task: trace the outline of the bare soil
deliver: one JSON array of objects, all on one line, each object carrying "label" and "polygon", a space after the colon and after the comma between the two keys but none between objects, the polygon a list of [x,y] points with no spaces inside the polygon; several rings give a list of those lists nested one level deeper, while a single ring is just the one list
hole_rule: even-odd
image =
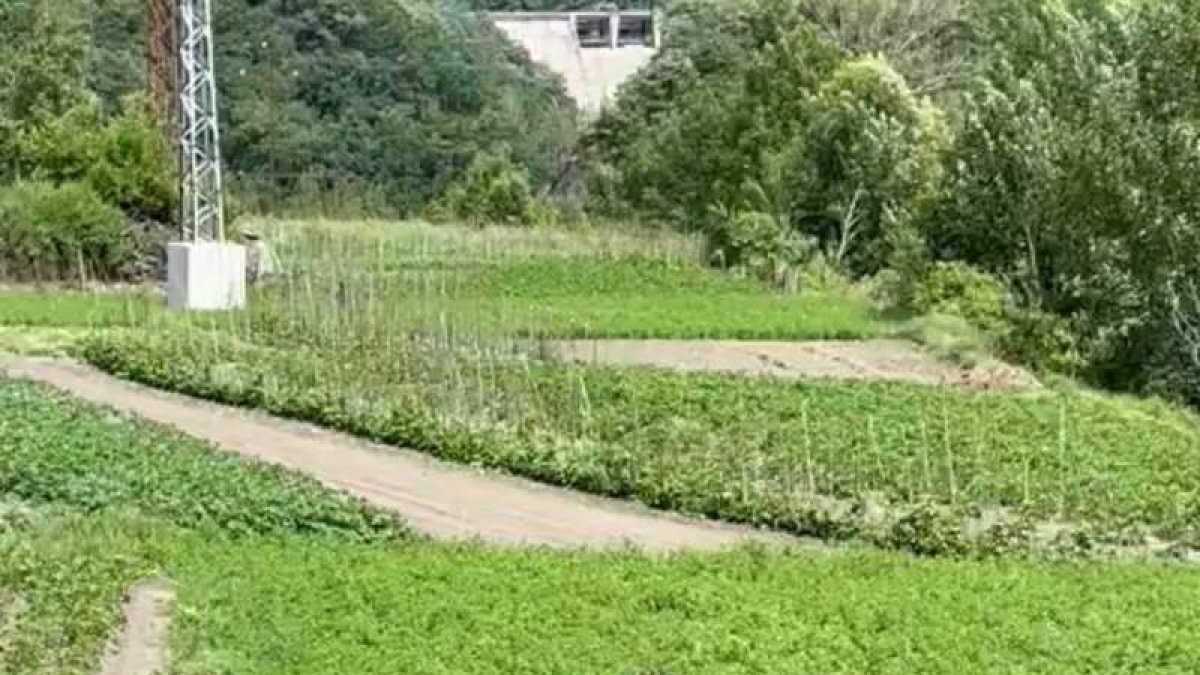
[{"label": "bare soil", "polygon": [[551,342],[548,349],[553,357],[566,361],[607,365],[639,366],[691,372],[714,372],[796,379],[818,379],[893,381],[942,386],[965,386],[983,388],[1033,388],[1038,386],[1035,378],[1018,368],[998,364],[966,368],[942,361],[904,340],[776,342],[687,340],[579,340]]},{"label": "bare soil", "polygon": [[413,529],[440,539],[476,539],[500,545],[537,545],[561,548],[609,548],[630,545],[650,552],[686,549],[714,550],[749,542],[795,543],[799,540],[743,527],[675,516],[617,500],[593,497],[508,476],[483,472],[442,462],[422,454],[366,442],[314,426],[284,421],[264,414],[222,406],[127,383],[80,364],[59,360],[12,358],[0,361],[0,369],[15,377],[44,382],[84,400],[120,410],[213,443],[230,452],[306,473],[322,482],[400,514]]},{"label": "bare soil", "polygon": [[152,579],[135,585],[128,594],[123,608],[124,624],[120,633],[110,645],[101,663],[99,675],[156,675],[166,673],[168,660],[167,647],[171,610],[175,596],[174,590],[164,582]]}]

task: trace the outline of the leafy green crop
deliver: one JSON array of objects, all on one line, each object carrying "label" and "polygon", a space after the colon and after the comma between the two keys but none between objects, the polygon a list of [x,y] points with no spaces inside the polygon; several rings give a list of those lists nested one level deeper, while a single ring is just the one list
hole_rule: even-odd
[{"label": "leafy green crop", "polygon": [[402,550],[314,544],[291,540],[239,546],[220,544],[196,550],[176,568],[184,583],[181,601],[187,609],[178,628],[179,664],[203,672],[309,675],[343,672],[349,662],[357,673],[393,673],[400,663],[408,673],[880,673],[959,673],[1189,672],[1200,666],[1200,641],[1193,617],[1200,594],[1200,576],[1194,570],[1161,566],[1032,564],[1016,562],[925,561],[876,554],[794,555],[744,551],[718,555],[651,559],[635,555],[582,555],[408,546]]},{"label": "leafy green crop", "polygon": [[325,490],[313,480],[272,467],[250,464],[199,442],[176,435],[146,433],[147,427],[129,423],[115,414],[79,404],[34,385],[0,379],[0,475],[0,493],[36,504],[59,504],[87,511],[130,509],[186,527],[210,526],[232,534],[296,532],[328,534],[367,539],[392,538],[402,534],[396,520],[351,498]]},{"label": "leafy green crop", "polygon": [[86,518],[57,509],[35,510],[23,504],[0,500],[0,672],[18,674],[88,675],[97,672],[96,664],[105,640],[120,621],[120,599],[131,583],[156,571],[149,553],[164,546],[171,533],[134,516]]},{"label": "leafy green crop", "polygon": [[[35,385],[0,380],[5,420],[0,426],[0,495],[26,494],[36,505],[0,501],[0,673],[78,675],[93,673],[104,641],[118,623],[121,594],[136,580],[162,575],[177,588],[171,650],[172,672],[311,675],[358,673],[413,673],[585,673],[998,672],[1061,673],[1111,671],[1189,673],[1200,667],[1200,642],[1193,618],[1200,596],[1200,573],[1189,567],[1171,565],[936,560],[850,549],[779,551],[747,549],[718,554],[647,557],[631,552],[593,553],[495,549],[394,537],[395,530],[307,481],[234,461],[199,443],[68,400]],[[189,514],[172,495],[190,491],[195,501],[215,506],[212,516]],[[313,513],[344,513],[333,528]],[[210,526],[223,524],[246,536],[225,536]]]}]

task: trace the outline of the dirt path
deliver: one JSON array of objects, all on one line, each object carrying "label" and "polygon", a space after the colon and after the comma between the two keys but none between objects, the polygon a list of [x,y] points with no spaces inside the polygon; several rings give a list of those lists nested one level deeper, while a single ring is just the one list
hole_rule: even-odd
[{"label": "dirt path", "polygon": [[986,387],[1037,387],[1036,380],[1019,369],[1005,366],[966,369],[941,361],[904,340],[773,342],[686,340],[579,340],[550,342],[550,353],[561,360],[600,364],[655,367],[685,371],[704,371],[798,379],[813,378],[912,382],[933,385],[956,385]]},{"label": "dirt path", "polygon": [[167,644],[171,610],[175,596],[173,589],[162,581],[148,581],[137,584],[131,589],[124,606],[124,624],[120,634],[111,644],[102,661],[98,675],[160,675],[166,673],[167,663]]},{"label": "dirt path", "polygon": [[231,452],[305,472],[332,487],[346,491],[400,514],[414,529],[442,539],[480,539],[487,542],[508,545],[543,545],[557,547],[610,547],[631,544],[649,551],[688,549],[719,549],[746,541],[793,542],[797,540],[730,525],[686,519],[620,501],[592,497],[515,478],[476,471],[443,462],[418,453],[368,443],[314,426],[283,421],[263,414],[209,403],[126,383],[74,362],[23,358],[0,359],[0,368],[11,376],[44,382],[82,399],[124,411],[211,442]]}]

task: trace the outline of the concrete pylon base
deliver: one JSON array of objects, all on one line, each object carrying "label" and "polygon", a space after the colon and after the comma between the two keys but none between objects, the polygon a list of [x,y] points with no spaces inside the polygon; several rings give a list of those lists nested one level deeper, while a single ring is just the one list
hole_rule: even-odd
[{"label": "concrete pylon base", "polygon": [[235,244],[212,242],[174,242],[167,245],[167,304],[169,309],[183,311],[224,311],[242,309],[246,304],[246,273],[247,257],[245,247]]}]

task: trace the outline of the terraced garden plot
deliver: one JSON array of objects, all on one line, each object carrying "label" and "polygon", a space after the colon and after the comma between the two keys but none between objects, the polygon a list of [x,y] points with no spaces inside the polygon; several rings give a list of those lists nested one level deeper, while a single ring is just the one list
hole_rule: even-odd
[{"label": "terraced garden plot", "polygon": [[[171,666],[180,672],[335,675],[352,662],[360,673],[393,673],[399,662],[411,673],[818,672],[999,672],[1062,673],[1112,671],[1187,673],[1200,668],[1200,638],[1195,619],[1200,597],[1200,572],[1178,565],[932,560],[853,549],[817,554],[748,549],[719,554],[647,558],[632,552],[589,554],[447,546],[380,534],[377,525],[341,498],[288,474],[246,467],[185,438],[123,419],[28,384],[0,380],[0,398],[14,422],[0,426],[5,498],[0,515],[0,607],[8,612],[0,669],[7,673],[94,674],[105,638],[116,628],[123,591],[147,576],[167,576],[177,591],[170,641]],[[132,483],[147,463],[136,453],[78,439],[95,434],[154,456],[156,481],[175,488],[194,480],[223,497],[215,515],[181,509],[181,499],[157,496]],[[37,503],[13,502],[12,484]],[[278,500],[264,515],[263,492]],[[54,488],[56,474],[72,487]],[[343,514],[330,528],[329,513]]]},{"label": "terraced garden plot", "polygon": [[961,545],[940,517],[930,519],[924,504],[962,521],[1007,515],[993,535],[1001,548],[1027,543],[1041,524],[1062,524],[1067,547],[1162,541],[1193,547],[1200,522],[1200,435],[1194,415],[1165,405],[1065,390],[986,392],[892,383],[791,382],[738,377],[535,364],[496,354],[452,352],[422,343],[352,344],[274,348],[213,334],[130,334],[93,339],[85,352],[89,360],[112,373],[158,387],[310,421],[467,464],[490,467],[594,493],[636,499],[652,506],[828,538],[860,538],[921,551],[954,553]]}]

